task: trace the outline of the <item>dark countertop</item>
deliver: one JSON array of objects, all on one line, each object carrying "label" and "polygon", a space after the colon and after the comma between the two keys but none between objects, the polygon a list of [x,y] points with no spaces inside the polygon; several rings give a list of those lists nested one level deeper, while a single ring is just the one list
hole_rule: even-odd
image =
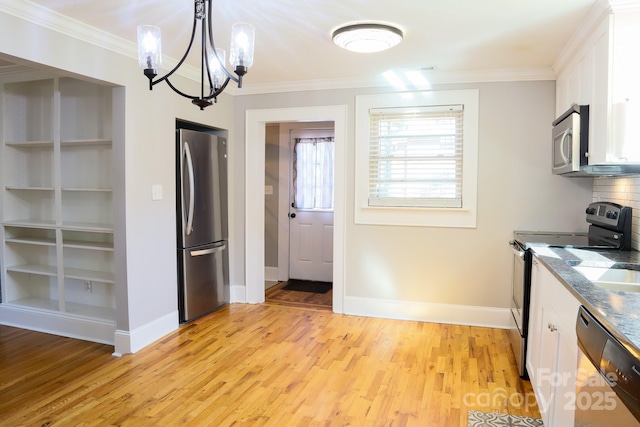
[{"label": "dark countertop", "polygon": [[640,269],[640,252],[636,251],[598,250],[537,246],[533,245],[531,249],[535,255],[566,287],[610,332],[616,338],[640,359],[640,292],[629,292],[613,291],[599,288],[571,267],[576,265],[597,267],[620,268],[630,268]]}]

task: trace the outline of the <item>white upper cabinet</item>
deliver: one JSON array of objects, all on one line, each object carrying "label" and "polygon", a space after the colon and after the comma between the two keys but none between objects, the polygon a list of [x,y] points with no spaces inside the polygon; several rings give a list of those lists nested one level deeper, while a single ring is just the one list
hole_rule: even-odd
[{"label": "white upper cabinet", "polygon": [[640,116],[640,82],[637,77],[640,70],[640,58],[637,54],[637,42],[640,36],[640,2],[626,2],[622,7],[621,2],[611,0],[607,2],[597,2],[578,29],[563,53],[561,64],[555,67],[561,71],[557,79],[556,96],[556,117],[568,109],[573,104],[590,105],[590,113],[588,165],[603,164],[640,163]]},{"label": "white upper cabinet", "polygon": [[640,73],[640,57],[638,53],[638,44],[640,33],[640,10],[612,14],[610,18],[612,28],[613,48],[610,54],[612,77],[609,82],[611,97],[611,114],[609,138],[610,144],[607,154],[607,161],[631,161],[640,162],[640,108],[640,83],[638,77]]}]

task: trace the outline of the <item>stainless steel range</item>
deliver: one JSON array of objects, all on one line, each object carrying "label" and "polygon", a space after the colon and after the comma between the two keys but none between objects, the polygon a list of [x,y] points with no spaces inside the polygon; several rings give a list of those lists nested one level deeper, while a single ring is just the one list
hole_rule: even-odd
[{"label": "stainless steel range", "polygon": [[596,202],[589,205],[586,210],[586,221],[590,224],[587,233],[514,231],[514,239],[508,243],[513,253],[512,299],[511,303],[512,323],[510,330],[510,339],[518,367],[520,376],[526,378],[526,357],[530,300],[532,256],[530,248],[543,246],[552,247],[566,247],[592,249],[631,250],[631,230],[632,208],[609,202]]}]

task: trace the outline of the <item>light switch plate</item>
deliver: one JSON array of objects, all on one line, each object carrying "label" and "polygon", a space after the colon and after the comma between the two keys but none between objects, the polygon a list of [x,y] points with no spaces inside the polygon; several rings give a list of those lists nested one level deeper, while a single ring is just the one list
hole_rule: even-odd
[{"label": "light switch plate", "polygon": [[156,201],[158,200],[162,200],[163,198],[163,189],[162,185],[156,184],[152,186],[152,200]]},{"label": "light switch plate", "polygon": [[274,189],[272,185],[265,185],[265,195],[273,195],[273,193]]}]

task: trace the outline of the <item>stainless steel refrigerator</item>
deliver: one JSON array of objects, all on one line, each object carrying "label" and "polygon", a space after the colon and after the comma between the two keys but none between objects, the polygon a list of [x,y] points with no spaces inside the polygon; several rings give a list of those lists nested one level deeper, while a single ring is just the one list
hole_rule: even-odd
[{"label": "stainless steel refrigerator", "polygon": [[180,322],[187,322],[229,303],[227,184],[227,161],[226,140],[221,137],[186,129],[177,129],[177,211],[178,273],[179,279],[178,294]]}]

